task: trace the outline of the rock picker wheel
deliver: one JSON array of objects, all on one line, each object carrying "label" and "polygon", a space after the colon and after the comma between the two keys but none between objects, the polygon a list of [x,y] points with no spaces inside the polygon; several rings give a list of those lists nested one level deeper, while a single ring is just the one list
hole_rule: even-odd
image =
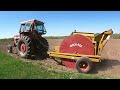
[{"label": "rock picker wheel", "polygon": [[93,63],[86,57],[81,57],[80,59],[76,61],[76,69],[79,71],[77,72],[84,73],[89,73],[92,69]]},{"label": "rock picker wheel", "polygon": [[30,49],[31,41],[29,37],[27,36],[22,37],[24,38],[19,39],[17,47],[18,55],[23,58],[29,58],[30,56],[30,52],[31,50]]}]

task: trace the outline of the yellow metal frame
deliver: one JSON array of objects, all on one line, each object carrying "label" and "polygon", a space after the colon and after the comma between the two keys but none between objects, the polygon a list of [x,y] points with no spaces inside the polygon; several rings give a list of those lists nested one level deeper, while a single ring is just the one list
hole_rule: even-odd
[{"label": "yellow metal frame", "polygon": [[107,42],[110,37],[113,33],[112,29],[111,29],[107,31],[105,31],[102,33],[96,36],[95,39],[97,45],[96,46],[96,51],[97,53],[95,54],[100,55],[101,55],[103,48]]},{"label": "yellow metal frame", "polygon": [[87,57],[93,62],[101,62],[100,58],[102,58],[100,56],[96,55],[86,55],[80,54],[76,54],[62,53],[52,52],[48,52],[48,53],[50,57],[63,58],[74,60],[76,61],[79,60],[80,57]]},{"label": "yellow metal frame", "polygon": [[90,33],[82,32],[75,32],[77,31],[71,33],[71,35],[73,35],[77,34],[85,36],[91,40],[94,41],[94,37],[95,37],[94,33]]},{"label": "yellow metal frame", "polygon": [[102,57],[98,55],[91,55],[77,54],[64,53],[60,53],[59,50],[59,46],[55,46],[54,49],[54,51],[52,52],[48,52],[49,57],[63,58],[74,60],[76,61],[79,60],[80,57],[87,57],[93,62],[101,62],[100,58]]}]

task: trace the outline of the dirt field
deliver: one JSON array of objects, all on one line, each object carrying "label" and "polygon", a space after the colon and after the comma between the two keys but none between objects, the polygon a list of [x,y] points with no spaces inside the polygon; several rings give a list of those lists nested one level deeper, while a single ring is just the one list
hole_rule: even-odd
[{"label": "dirt field", "polygon": [[[102,76],[106,76],[109,77],[109,76],[113,78],[120,78],[120,39],[110,39],[106,44],[103,50],[102,56],[102,60],[103,59],[101,63],[95,65],[95,69],[92,74],[98,76],[96,75],[100,76],[98,75]],[[52,69],[59,71],[66,71],[66,70],[68,71],[77,73],[77,71],[72,69],[69,69],[64,66],[58,65],[54,60],[49,59],[45,60],[41,60],[43,61],[37,60],[33,62],[37,62],[39,65],[40,63],[44,64],[44,65],[47,69],[54,70]],[[48,39],[49,44],[50,46],[50,50],[53,50],[53,47],[57,45],[61,45],[60,44],[62,41],[62,39]],[[6,47],[7,48],[6,46],[11,43],[13,42],[0,42],[0,51],[6,52],[7,51]]]}]

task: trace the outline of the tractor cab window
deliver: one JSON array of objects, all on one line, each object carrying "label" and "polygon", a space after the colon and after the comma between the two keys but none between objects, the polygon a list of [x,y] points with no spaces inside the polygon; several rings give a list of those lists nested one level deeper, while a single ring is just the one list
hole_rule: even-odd
[{"label": "tractor cab window", "polygon": [[38,31],[43,31],[44,29],[43,30],[43,25],[38,25],[36,26]]},{"label": "tractor cab window", "polygon": [[40,33],[44,33],[46,31],[44,25],[42,24],[38,24],[36,25],[35,25],[34,29],[40,32]]},{"label": "tractor cab window", "polygon": [[24,29],[24,31],[30,30],[31,25],[30,21],[29,23],[26,23]]},{"label": "tractor cab window", "polygon": [[25,24],[21,24],[21,29],[19,30],[23,31],[27,31],[31,29],[31,24],[33,24],[29,22]]},{"label": "tractor cab window", "polygon": [[25,26],[24,24],[22,25],[21,26],[21,31],[23,31]]}]

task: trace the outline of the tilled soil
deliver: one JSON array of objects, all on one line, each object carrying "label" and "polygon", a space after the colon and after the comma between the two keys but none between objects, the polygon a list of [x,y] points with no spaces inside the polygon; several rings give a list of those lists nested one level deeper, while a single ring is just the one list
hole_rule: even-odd
[{"label": "tilled soil", "polygon": [[[100,63],[95,64],[95,67],[92,73],[90,74],[97,76],[104,76],[114,78],[120,78],[120,39],[110,39],[106,44],[104,48],[103,49],[102,58],[102,62]],[[63,71],[61,72],[68,71],[77,73],[77,70],[70,69],[65,67],[65,66],[60,65],[56,62],[54,60],[47,58],[49,59],[43,60],[33,60],[35,61],[29,60],[30,61],[34,63],[34,64],[38,64],[43,66],[43,67],[48,69],[48,70]],[[60,43],[64,40],[62,39],[48,39],[48,42],[50,47],[49,51],[52,51],[54,47],[54,46],[59,45],[60,45]],[[7,45],[12,43],[12,41],[3,41],[5,42],[0,42],[0,51],[7,53]],[[11,56],[18,57],[16,54],[12,54],[14,55],[10,54],[13,55]]]},{"label": "tilled soil", "polygon": [[114,78],[120,78],[120,39],[110,39],[106,44],[103,49],[102,57],[103,59],[101,63],[100,62],[98,66],[96,66],[98,74],[100,74],[106,76],[112,76]]}]

